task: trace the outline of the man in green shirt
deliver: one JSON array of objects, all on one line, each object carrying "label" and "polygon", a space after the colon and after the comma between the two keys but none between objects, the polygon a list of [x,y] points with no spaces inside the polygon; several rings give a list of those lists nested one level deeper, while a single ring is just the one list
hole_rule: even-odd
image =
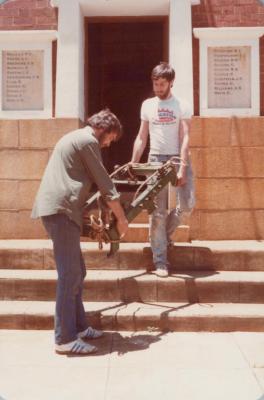
[{"label": "man in green shirt", "polygon": [[55,146],[43,176],[32,211],[32,218],[41,218],[46,230],[52,241],[58,277],[56,299],[55,326],[55,351],[60,354],[89,354],[94,352],[98,349],[82,339],[92,339],[102,336],[102,332],[93,328],[87,324],[82,298],[83,281],[86,274],[86,270],[81,252],[80,241],[83,208],[89,195],[92,184],[95,183],[100,191],[103,198],[116,217],[117,221],[117,227],[121,237],[128,230],[128,223],[122,207],[119,201],[119,195],[112,181],[103,165],[100,148],[109,146],[114,141],[118,140],[122,133],[122,127],[116,116],[108,110],[103,110],[88,119],[86,127],[69,133],[62,137]]}]

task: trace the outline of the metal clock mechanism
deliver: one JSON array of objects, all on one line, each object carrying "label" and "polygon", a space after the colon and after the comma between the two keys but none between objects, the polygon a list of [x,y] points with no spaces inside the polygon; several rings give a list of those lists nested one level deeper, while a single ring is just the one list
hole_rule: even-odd
[{"label": "metal clock mechanism", "polygon": [[[170,184],[177,187],[177,167],[182,160],[178,157],[173,157],[165,163],[129,163],[120,167],[116,167],[115,171],[111,174],[111,178],[117,187],[124,185],[134,186],[135,190],[132,201],[123,202],[121,197],[121,202],[127,219],[129,223],[133,221],[139,213],[145,210],[150,214],[156,209],[155,200],[156,195],[165,187]],[[112,256],[118,251],[121,238],[117,229],[117,221],[113,213],[111,213],[98,191],[85,203],[82,236],[87,237],[98,242],[101,250],[104,243],[110,243],[110,250],[107,256]],[[96,203],[96,208],[95,213],[88,213],[92,207]]]}]

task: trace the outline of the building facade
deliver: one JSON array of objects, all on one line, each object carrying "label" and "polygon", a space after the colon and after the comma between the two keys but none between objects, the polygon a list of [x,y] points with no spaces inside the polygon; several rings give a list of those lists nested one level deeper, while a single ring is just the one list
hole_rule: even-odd
[{"label": "building facade", "polygon": [[126,136],[103,156],[110,171],[115,164],[122,164],[130,160],[133,142],[139,126],[139,113],[142,100],[151,95],[150,73],[153,66],[163,60],[168,60],[176,70],[175,94],[188,100],[193,108],[191,147],[196,180],[197,206],[190,220],[189,238],[199,240],[264,239],[264,6],[261,0],[132,0],[7,0],[0,3],[1,83],[0,156],[0,238],[39,238],[45,235],[40,223],[29,219],[32,203],[47,161],[54,145],[63,134],[82,125],[87,116],[107,106],[121,118]]}]

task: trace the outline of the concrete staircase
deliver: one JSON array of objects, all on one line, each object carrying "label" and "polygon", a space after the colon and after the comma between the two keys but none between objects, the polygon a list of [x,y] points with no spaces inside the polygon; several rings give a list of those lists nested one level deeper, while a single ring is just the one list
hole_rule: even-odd
[{"label": "concrete staircase", "polygon": [[[82,242],[82,246],[87,270],[84,291],[85,308],[93,325],[108,330],[153,330],[158,329],[180,331],[264,331],[264,241],[195,241],[179,243],[170,250],[169,256],[173,269],[169,278],[157,278],[151,271],[151,251],[148,243],[121,243],[119,252],[112,258],[107,259],[107,247],[100,252],[97,243]],[[0,329],[52,329],[55,300],[56,279],[51,242],[47,240],[2,240],[0,244]]]}]

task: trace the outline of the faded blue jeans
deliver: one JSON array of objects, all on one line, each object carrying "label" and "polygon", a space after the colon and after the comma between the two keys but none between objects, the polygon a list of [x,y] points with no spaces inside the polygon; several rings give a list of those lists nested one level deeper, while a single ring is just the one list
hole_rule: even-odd
[{"label": "faded blue jeans", "polygon": [[[161,268],[168,269],[167,250],[168,245],[171,241],[171,236],[180,224],[184,214],[190,214],[195,204],[195,198],[193,176],[191,162],[189,161],[186,172],[187,176],[187,180],[184,186],[175,187],[176,193],[176,199],[177,205],[169,214],[168,209],[168,185],[156,196],[156,203],[157,207],[150,217],[150,228],[149,232],[150,240],[153,256],[153,263],[156,269]],[[149,162],[160,162],[164,163],[170,159],[173,155],[149,155]]]},{"label": "faded blue jeans", "polygon": [[80,229],[78,225],[69,219],[68,215],[62,214],[56,214],[42,217],[42,221],[47,232],[53,243],[53,250],[58,276],[56,295],[55,326],[55,340],[56,344],[64,344],[75,340],[78,333],[86,329],[88,325],[82,300],[83,281],[86,275],[86,271],[80,247]]}]

